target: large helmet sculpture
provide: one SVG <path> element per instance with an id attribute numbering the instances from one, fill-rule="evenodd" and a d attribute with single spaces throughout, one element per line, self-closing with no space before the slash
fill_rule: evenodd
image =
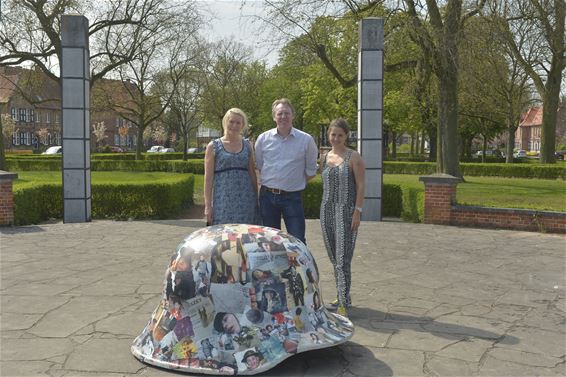
<path id="1" fill-rule="evenodd" d="M 333 346 L 347 341 L 353 334 L 353 324 L 346 318 L 325 309 L 318 284 L 319 278 L 316 262 L 306 246 L 296 238 L 278 229 L 249 225 L 232 224 L 211 226 L 194 232 L 183 240 L 170 260 L 166 273 L 162 298 L 143 331 L 133 342 L 131 350 L 135 357 L 144 362 L 165 368 L 204 374 L 250 375 L 266 371 L 296 353 Z"/>

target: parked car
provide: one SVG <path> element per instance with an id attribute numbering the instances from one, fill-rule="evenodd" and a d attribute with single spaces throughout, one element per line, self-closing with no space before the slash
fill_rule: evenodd
<path id="1" fill-rule="evenodd" d="M 513 157 L 516 158 L 526 158 L 527 156 L 527 154 L 525 150 L 518 150 L 514 152 Z"/>
<path id="2" fill-rule="evenodd" d="M 487 157 L 491 157 L 504 158 L 502 152 L 496 149 L 494 150 L 486 150 L 485 152 L 485 156 Z M 476 158 L 481 158 L 483 154 L 483 152 L 484 151 L 480 150 L 476 152 L 474 156 Z"/>
<path id="3" fill-rule="evenodd" d="M 555 154 L 555 159 L 558 160 L 564 161 L 566 153 L 566 150 L 562 150 L 560 151 L 556 151 Z"/>
<path id="4" fill-rule="evenodd" d="M 45 152 L 41 153 L 45 155 L 50 155 L 61 154 L 62 152 L 62 146 L 53 146 L 51 147 L 49 147 Z"/>
<path id="5" fill-rule="evenodd" d="M 187 149 L 187 153 L 200 153 L 205 151 L 205 148 L 200 148 L 202 147 L 196 148 L 192 147 Z"/>
<path id="6" fill-rule="evenodd" d="M 117 146 L 111 146 L 109 147 L 111 152 L 120 153 L 127 152 L 127 150 L 125 148 Z"/>
<path id="7" fill-rule="evenodd" d="M 146 151 L 149 153 L 157 153 L 161 152 L 161 150 L 165 147 L 161 146 L 151 146 L 149 150 Z"/>
<path id="8" fill-rule="evenodd" d="M 149 153 L 165 153 L 174 152 L 176 151 L 172 148 L 166 148 L 162 146 L 153 146 L 148 150 L 146 151 Z"/>

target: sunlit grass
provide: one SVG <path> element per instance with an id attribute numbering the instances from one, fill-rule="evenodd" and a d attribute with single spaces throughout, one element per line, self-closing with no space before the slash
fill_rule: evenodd
<path id="1" fill-rule="evenodd" d="M 491 207 L 508 208 L 520 208 L 566 212 L 566 181 L 560 180 L 527 179 L 511 178 L 487 177 L 471 177 L 465 177 L 465 182 L 458 184 L 457 189 L 457 202 L 460 204 Z M 414 175 L 395 175 L 385 174 L 383 182 L 424 189 L 423 183 L 418 180 L 420 176 Z"/>

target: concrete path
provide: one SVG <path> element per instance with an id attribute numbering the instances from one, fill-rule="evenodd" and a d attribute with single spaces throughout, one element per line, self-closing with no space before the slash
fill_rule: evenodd
<path id="1" fill-rule="evenodd" d="M 274 376 L 566 376 L 566 240 L 565 236 L 511 231 L 484 230 L 393 222 L 365 223 L 361 227 L 353 268 L 353 308 L 349 313 L 357 329 L 352 341 L 340 346 L 293 356 L 265 375 Z M 54 224 L 0 229 L 0 376 L 169 376 L 178 374 L 139 363 L 130 353 L 130 342 L 140 333 L 158 302 L 168 258 L 182 238 L 204 224 L 199 220 L 121 222 L 99 221 L 83 224 Z M 321 270 L 323 297 L 327 302 L 334 298 L 334 280 L 320 234 L 318 221 L 308 220 L 307 240 Z"/>

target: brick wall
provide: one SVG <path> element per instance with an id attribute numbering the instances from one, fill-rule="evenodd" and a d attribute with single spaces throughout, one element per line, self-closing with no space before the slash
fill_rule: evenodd
<path id="1" fill-rule="evenodd" d="M 456 205 L 456 186 L 461 180 L 452 176 L 443 174 L 438 174 L 419 178 L 425 185 L 425 209 L 424 222 L 432 224 L 464 226 L 483 228 L 493 228 L 556 233 L 566 233 L 566 213 L 518 209 L 494 208 Z"/>
<path id="2" fill-rule="evenodd" d="M 452 207 L 451 216 L 451 225 L 469 226 L 487 228 L 494 228 L 542 232 L 559 233 L 566 233 L 566 213 L 517 209 L 491 208 L 456 205 Z"/>
<path id="3" fill-rule="evenodd" d="M 14 204 L 12 186 L 12 182 L 17 178 L 17 174 L 5 172 L 0 170 L 0 226 L 8 225 L 12 225 L 14 222 Z"/>

